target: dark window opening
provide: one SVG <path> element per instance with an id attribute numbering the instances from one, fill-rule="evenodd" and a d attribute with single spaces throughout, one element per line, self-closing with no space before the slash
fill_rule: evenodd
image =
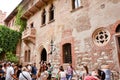
<path id="1" fill-rule="evenodd" d="M 42 25 L 46 23 L 46 12 L 44 8 L 42 15 Z"/>
<path id="2" fill-rule="evenodd" d="M 75 9 L 81 6 L 81 0 L 72 0 L 72 8 Z"/>
<path id="3" fill-rule="evenodd" d="M 30 26 L 32 29 L 34 27 L 33 23 L 31 23 Z"/>
<path id="4" fill-rule="evenodd" d="M 117 38 L 118 42 L 118 48 L 119 46 L 118 51 L 118 55 L 119 65 L 120 63 L 120 37 Z"/>
<path id="5" fill-rule="evenodd" d="M 49 21 L 54 20 L 54 7 L 55 6 L 51 5 L 49 13 Z"/>
<path id="6" fill-rule="evenodd" d="M 30 62 L 30 50 L 26 51 L 25 50 L 24 61 L 26 62 Z"/>
<path id="7" fill-rule="evenodd" d="M 27 51 L 25 51 L 24 60 L 26 63 L 27 61 Z"/>
<path id="8" fill-rule="evenodd" d="M 66 63 L 72 62 L 71 49 L 71 44 L 69 43 L 67 43 L 63 45 L 63 62 Z"/>
<path id="9" fill-rule="evenodd" d="M 116 33 L 120 32 L 120 24 L 119 24 L 116 29 Z"/>
<path id="10" fill-rule="evenodd" d="M 43 49 L 41 55 L 41 61 L 47 61 L 47 53 L 45 49 Z"/>
<path id="11" fill-rule="evenodd" d="M 30 55 L 31 51 L 29 49 L 28 54 L 28 62 L 30 62 Z"/>

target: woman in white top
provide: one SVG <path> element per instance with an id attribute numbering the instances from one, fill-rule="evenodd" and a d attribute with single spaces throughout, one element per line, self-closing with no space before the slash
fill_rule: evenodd
<path id="1" fill-rule="evenodd" d="M 66 76 L 66 72 L 64 71 L 63 66 L 60 66 L 58 74 L 60 79 L 61 80 L 67 80 Z"/>
<path id="2" fill-rule="evenodd" d="M 41 66 L 38 72 L 37 76 L 37 80 L 47 80 L 48 74 L 47 69 L 45 69 L 43 68 L 45 67 Z"/>
<path id="3" fill-rule="evenodd" d="M 22 71 L 19 76 L 19 80 L 32 80 L 32 79 L 29 72 L 28 71 L 26 67 L 24 67 L 23 66 Z"/>

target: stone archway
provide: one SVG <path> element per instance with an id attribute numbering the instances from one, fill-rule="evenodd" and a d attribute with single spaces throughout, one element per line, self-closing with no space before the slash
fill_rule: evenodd
<path id="1" fill-rule="evenodd" d="M 43 48 L 41 52 L 40 58 L 41 56 L 41 61 L 47 61 L 47 53 L 45 48 Z"/>

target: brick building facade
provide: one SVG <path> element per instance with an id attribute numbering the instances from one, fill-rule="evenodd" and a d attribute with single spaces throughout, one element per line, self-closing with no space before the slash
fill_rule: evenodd
<path id="1" fill-rule="evenodd" d="M 92 70 L 93 68 L 101 66 L 106 64 L 110 65 L 110 68 L 116 77 L 117 80 L 118 76 L 118 73 L 116 72 L 120 72 L 120 15 L 119 17 L 120 1 L 118 0 L 32 0 L 30 1 L 26 2 L 26 3 L 23 7 L 24 12 L 22 16 L 22 19 L 26 19 L 27 21 L 27 26 L 22 35 L 21 49 L 20 52 L 20 62 L 23 63 L 32 62 L 36 62 L 38 65 L 41 60 L 51 62 L 54 66 L 59 67 L 57 66 L 62 65 L 66 66 L 71 60 L 73 66 L 78 70 L 81 70 L 81 65 L 84 64 L 88 65 L 89 69 Z"/>
<path id="2" fill-rule="evenodd" d="M 2 12 L 0 9 L 0 24 L 3 25 L 4 24 L 4 20 L 6 16 L 6 12 Z"/>

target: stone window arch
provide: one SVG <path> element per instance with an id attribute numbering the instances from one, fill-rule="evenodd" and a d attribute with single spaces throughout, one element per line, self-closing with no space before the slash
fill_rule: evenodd
<path id="1" fill-rule="evenodd" d="M 120 69 L 120 22 L 119 20 L 116 24 L 116 26 L 114 26 L 115 30 L 115 36 L 116 44 L 117 50 L 116 48 L 117 52 L 117 56 L 116 54 L 115 59 L 117 62 L 119 70 L 118 68 L 119 71 Z M 115 27 L 116 27 L 116 28 L 115 29 Z"/>
<path id="2" fill-rule="evenodd" d="M 104 46 L 105 45 L 109 42 L 110 38 L 110 34 L 108 30 L 104 28 L 99 28 L 95 30 L 92 36 L 93 36 L 93 41 L 96 45 L 100 46 Z"/>
<path id="3" fill-rule="evenodd" d="M 75 9 L 81 7 L 81 0 L 72 0 L 72 8 Z"/>
<path id="4" fill-rule="evenodd" d="M 71 47 L 71 43 L 67 43 L 62 46 L 63 50 L 63 63 L 67 63 L 72 62 Z"/>
<path id="5" fill-rule="evenodd" d="M 28 51 L 28 62 L 30 62 L 30 55 L 31 51 L 29 49 Z"/>
<path id="6" fill-rule="evenodd" d="M 52 4 L 49 10 L 49 21 L 55 20 L 54 19 L 54 10 L 55 8 L 53 4 Z"/>
<path id="7" fill-rule="evenodd" d="M 46 22 L 46 12 L 44 8 L 41 16 L 42 18 L 42 22 L 41 22 L 43 26 Z"/>
<path id="8" fill-rule="evenodd" d="M 26 62 L 30 62 L 30 55 L 31 51 L 30 50 L 26 50 L 24 56 L 24 61 Z"/>
<path id="9" fill-rule="evenodd" d="M 25 51 L 24 57 L 24 61 L 27 62 L 27 51 Z"/>
<path id="10" fill-rule="evenodd" d="M 47 52 L 45 48 L 43 48 L 41 52 L 40 58 L 41 56 L 41 61 L 47 61 Z"/>
<path id="11" fill-rule="evenodd" d="M 116 33 L 120 33 L 120 25 L 119 23 L 116 29 Z"/>

